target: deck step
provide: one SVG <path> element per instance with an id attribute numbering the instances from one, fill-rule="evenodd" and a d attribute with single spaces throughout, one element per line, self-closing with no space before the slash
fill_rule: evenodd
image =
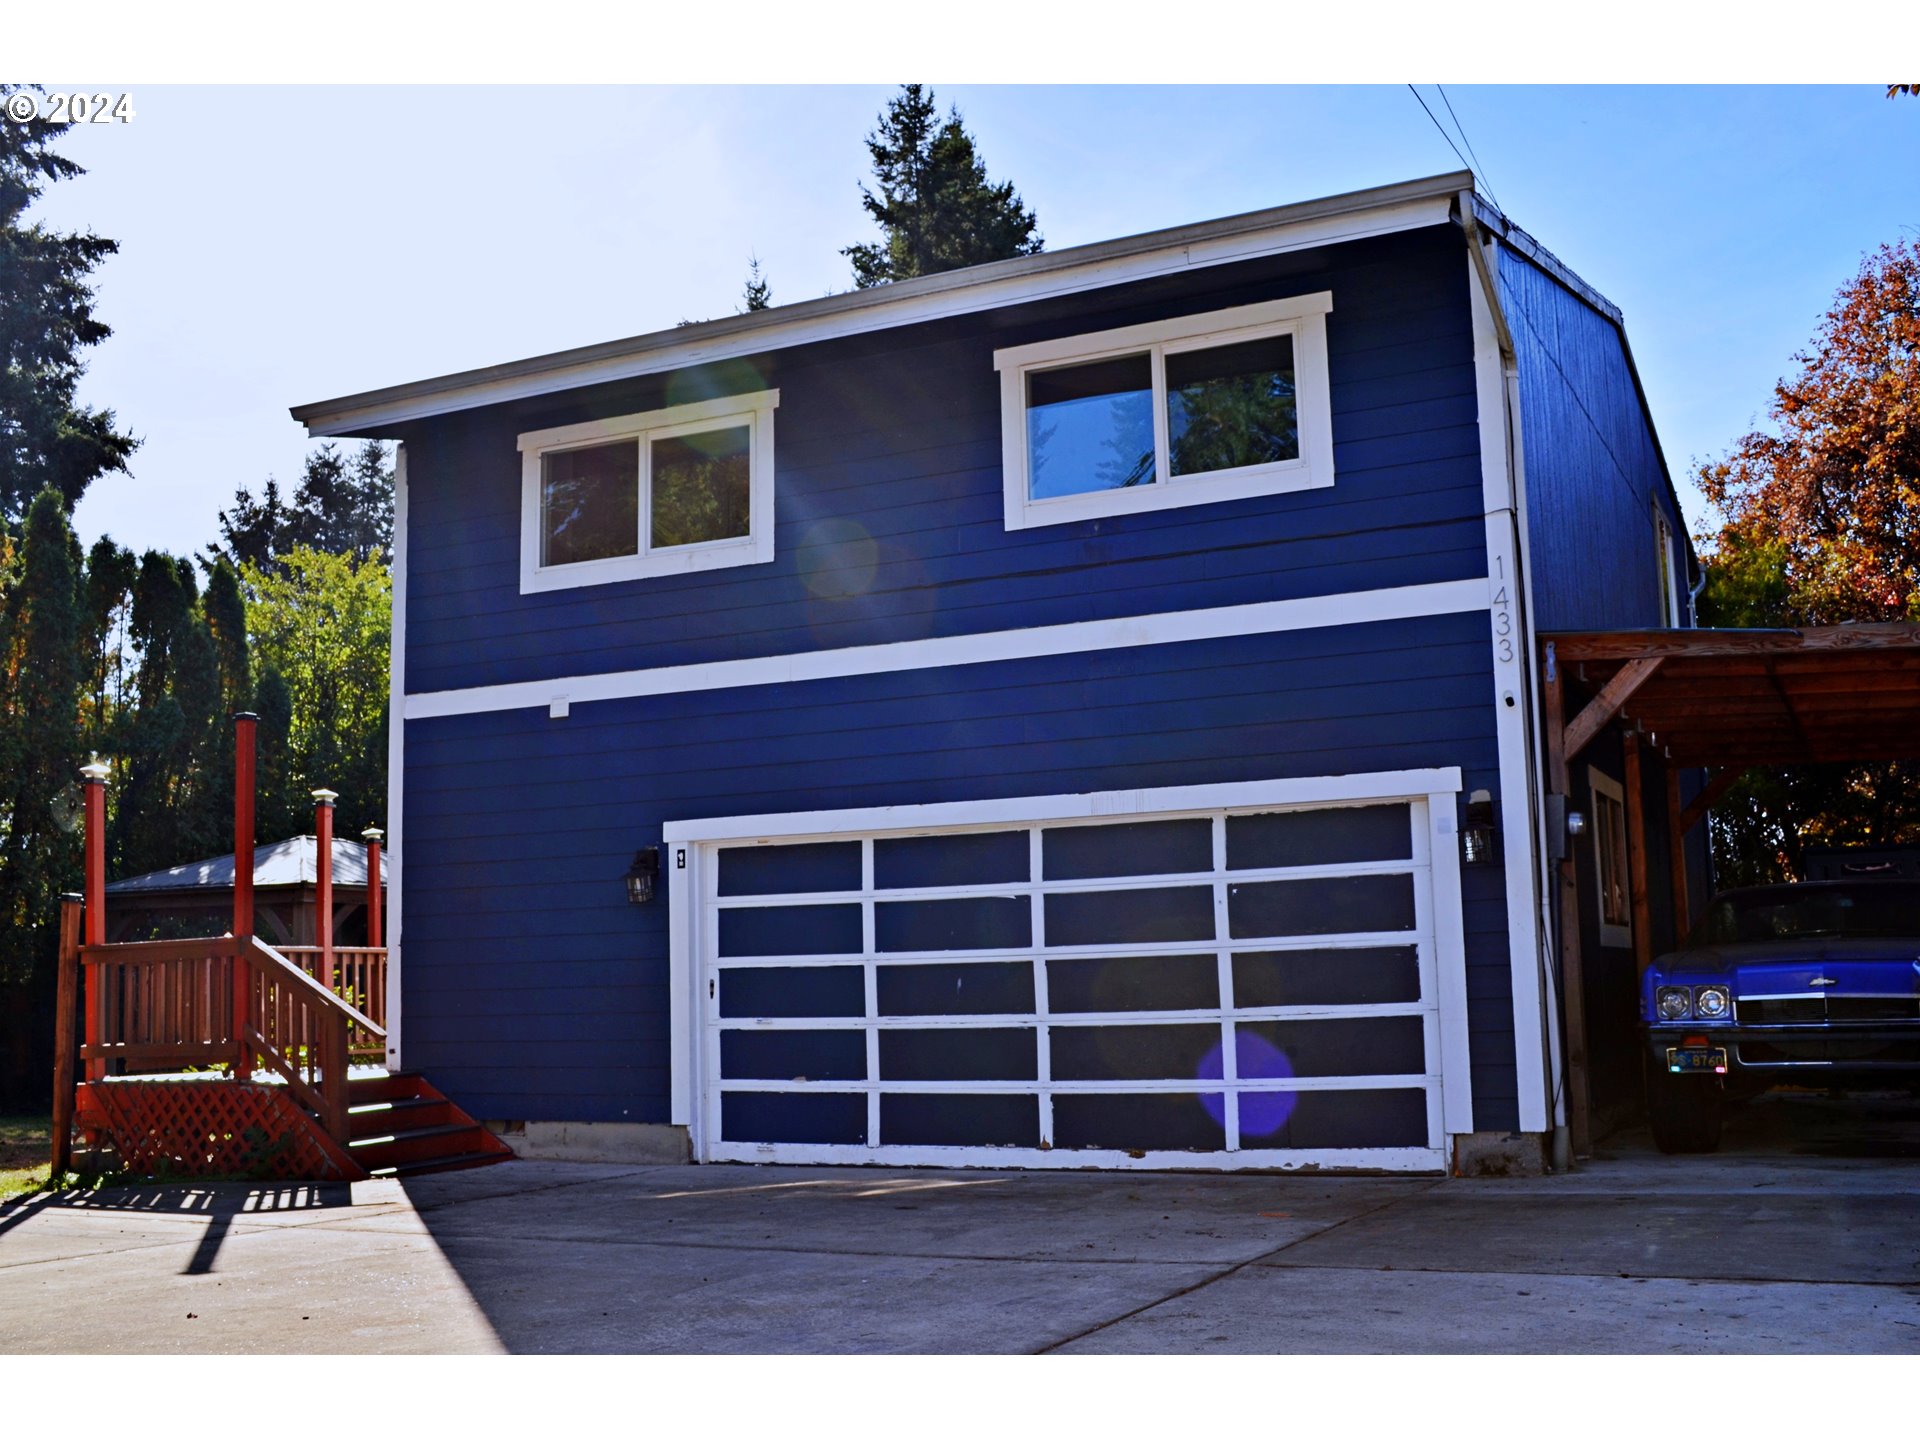
<path id="1" fill-rule="evenodd" d="M 456 1156 L 369 1167 L 369 1173 L 374 1178 L 401 1178 L 406 1176 L 474 1168 L 500 1163 L 513 1158 L 508 1152 L 480 1151 Z"/>
<path id="2" fill-rule="evenodd" d="M 481 1126 L 468 1121 L 398 1131 L 352 1140 L 348 1147 L 351 1154 L 370 1170 L 381 1166 L 421 1160 L 439 1160 L 487 1150 L 486 1133 Z"/>
<path id="3" fill-rule="evenodd" d="M 445 1098 L 421 1096 L 352 1106 L 349 1115 L 352 1136 L 356 1141 L 361 1137 L 419 1130 L 431 1126 L 466 1121 L 466 1117 Z"/>

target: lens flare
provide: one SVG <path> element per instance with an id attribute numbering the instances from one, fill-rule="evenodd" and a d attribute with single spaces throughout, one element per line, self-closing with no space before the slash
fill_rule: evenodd
<path id="1" fill-rule="evenodd" d="M 1241 1091 L 1239 1097 L 1239 1129 L 1242 1139 L 1271 1137 L 1286 1126 L 1297 1103 L 1297 1091 Z M 1235 1044 L 1237 1075 L 1240 1080 L 1268 1080 L 1291 1079 L 1295 1072 L 1286 1054 L 1259 1035 L 1236 1029 Z M 1198 1068 L 1198 1079 L 1223 1079 L 1223 1047 L 1217 1044 L 1203 1057 Z M 1200 1095 L 1200 1102 L 1218 1123 L 1225 1124 L 1226 1097 L 1220 1093 Z"/>

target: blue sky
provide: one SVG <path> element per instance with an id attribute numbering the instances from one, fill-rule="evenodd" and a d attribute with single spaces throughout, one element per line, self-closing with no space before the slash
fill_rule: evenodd
<path id="1" fill-rule="evenodd" d="M 780 303 L 851 286 L 841 247 L 873 236 L 859 203 L 867 133 L 893 85 L 708 88 L 182 88 L 135 85 L 133 122 L 77 129 L 63 146 L 90 174 L 52 188 L 37 212 L 51 224 L 94 228 L 123 247 L 99 274 L 99 312 L 117 333 L 93 353 L 83 393 L 144 439 L 129 475 L 97 482 L 76 514 L 85 541 L 104 531 L 137 548 L 199 549 L 237 484 L 296 479 L 308 445 L 287 406 L 732 312 L 750 253 L 758 253 Z M 1837 288 L 1880 243 L 1920 237 L 1920 100 L 1887 100 L 1880 84 L 1831 88 L 1450 86 L 1447 92 L 1501 207 L 1622 308 L 1662 440 L 1696 525 L 1703 515 L 1685 472 L 1753 427 Z M 941 101 L 959 104 L 994 176 L 1015 181 L 1052 249 L 1449 170 L 1460 163 L 1404 86 L 1262 87 L 975 86 L 934 84 Z"/>

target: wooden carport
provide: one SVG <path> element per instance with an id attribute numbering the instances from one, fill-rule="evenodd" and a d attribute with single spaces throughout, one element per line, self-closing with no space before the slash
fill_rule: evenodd
<path id="1" fill-rule="evenodd" d="M 1676 929 L 1684 930 L 1691 916 L 1683 838 L 1742 775 L 1754 768 L 1915 758 L 1920 755 L 1920 623 L 1884 623 L 1778 630 L 1670 630 L 1558 633 L 1541 636 L 1547 790 L 1554 797 L 1569 794 L 1570 762 L 1611 726 L 1621 732 L 1635 961 L 1642 973 L 1653 959 L 1642 758 L 1649 747 L 1666 761 L 1666 809 Z M 1589 1149 L 1592 1112 L 1581 950 L 1580 911 L 1572 846 L 1556 842 L 1558 927 L 1570 1139 L 1576 1155 Z M 1682 771 L 1709 770 L 1707 785 L 1690 802 L 1682 804 Z"/>

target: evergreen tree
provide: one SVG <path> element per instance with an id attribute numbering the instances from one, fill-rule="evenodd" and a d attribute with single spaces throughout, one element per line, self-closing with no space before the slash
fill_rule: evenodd
<path id="1" fill-rule="evenodd" d="M 85 368 L 81 352 L 106 340 L 111 330 L 94 317 L 90 273 L 118 248 L 115 242 L 87 233 L 59 233 L 25 220 L 25 213 L 47 185 L 85 172 L 50 147 L 71 125 L 35 120 L 22 124 L 10 120 L 0 123 L 0 521 L 17 521 L 39 490 L 51 484 L 69 509 L 97 476 L 124 469 L 137 440 L 117 430 L 113 411 L 77 406 L 74 393 Z"/>
<path id="2" fill-rule="evenodd" d="M 879 118 L 878 128 L 867 138 L 879 194 L 862 185 L 863 206 L 882 229 L 882 240 L 843 249 L 852 262 L 856 287 L 861 288 L 1037 252 L 1044 248 L 1034 213 L 1024 206 L 1010 181 L 993 184 L 956 107 L 938 122 L 933 91 L 920 85 L 905 85 Z"/>
<path id="3" fill-rule="evenodd" d="M 772 306 L 771 288 L 763 272 L 761 264 L 755 256 L 750 257 L 749 271 L 743 290 L 746 313 L 750 313 L 768 309 Z"/>
<path id="4" fill-rule="evenodd" d="M 73 783 L 77 765 L 76 724 L 81 682 L 81 603 L 63 492 L 50 485 L 36 497 L 27 515 L 0 622 L 0 740 L 0 982 L 23 982 L 51 961 L 57 921 L 57 895 L 72 882 L 78 847 L 54 814 L 55 797 Z"/>
<path id="5" fill-rule="evenodd" d="M 237 574 L 231 564 L 222 559 L 211 569 L 203 609 L 217 653 L 222 705 L 228 713 L 249 709 L 254 691 L 246 631 L 245 605 Z"/>
<path id="6" fill-rule="evenodd" d="M 269 476 L 258 499 L 243 486 L 236 490 L 234 505 L 218 517 L 223 543 L 208 547 L 204 565 L 224 560 L 236 566 L 276 569 L 288 551 L 301 546 L 364 561 L 376 552 L 390 555 L 393 539 L 393 468 L 391 452 L 380 441 L 367 440 L 348 458 L 330 441 L 308 455 L 301 482 L 290 500 L 283 500 L 276 481 Z"/>
<path id="7" fill-rule="evenodd" d="M 126 701 L 125 640 L 133 589 L 138 573 L 138 562 L 131 551 L 117 545 L 110 537 L 102 536 L 88 554 L 85 570 L 84 648 L 88 673 L 83 731 L 87 749 L 109 750 L 107 737 L 114 715 Z"/>

